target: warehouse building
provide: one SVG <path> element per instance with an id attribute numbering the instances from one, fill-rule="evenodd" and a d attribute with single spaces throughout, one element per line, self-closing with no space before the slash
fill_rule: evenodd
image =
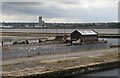
<path id="1" fill-rule="evenodd" d="M 93 30 L 87 30 L 89 29 L 85 30 L 76 30 L 71 33 L 71 44 L 75 42 L 76 41 L 78 43 L 91 43 L 99 41 L 98 40 L 98 33 L 97 32 Z"/>

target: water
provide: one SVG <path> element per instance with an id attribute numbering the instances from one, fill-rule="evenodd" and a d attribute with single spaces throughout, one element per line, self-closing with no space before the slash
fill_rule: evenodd
<path id="1" fill-rule="evenodd" d="M 104 70 L 106 71 L 95 72 L 83 75 L 81 76 L 119 76 L 119 78 L 120 78 L 119 74 L 120 74 L 119 72 L 120 68 L 114 68 L 116 69 Z"/>
<path id="2" fill-rule="evenodd" d="M 63 33 L 64 31 L 64 29 L 2 29 L 2 32 L 16 32 L 29 33 L 57 33 L 55 32 L 59 33 Z M 100 34 L 100 33 L 113 34 L 118 34 L 118 29 L 93 29 Z M 83 29 L 65 29 L 65 33 L 70 33 L 74 31 L 75 30 L 85 30 Z"/>
<path id="3" fill-rule="evenodd" d="M 118 42 L 118 38 L 99 38 L 99 40 L 103 40 L 102 39 L 109 41 L 106 43 L 109 45 L 120 45 Z"/>

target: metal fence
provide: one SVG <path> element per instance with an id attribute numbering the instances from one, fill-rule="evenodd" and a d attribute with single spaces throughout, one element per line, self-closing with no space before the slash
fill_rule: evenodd
<path id="1" fill-rule="evenodd" d="M 45 54 L 60 53 L 67 52 L 81 50 L 88 50 L 92 49 L 105 48 L 109 48 L 110 46 L 106 43 L 102 43 L 100 44 L 96 44 L 82 45 L 68 46 L 60 47 L 56 46 L 58 47 L 44 48 L 39 47 L 35 48 L 31 48 L 21 49 L 16 49 L 8 51 L 3 51 L 2 53 L 2 57 L 3 59 L 8 58 L 19 57 L 28 56 L 41 55 Z"/>

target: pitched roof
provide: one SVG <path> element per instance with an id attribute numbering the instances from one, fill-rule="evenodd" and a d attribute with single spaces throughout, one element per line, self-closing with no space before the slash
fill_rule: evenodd
<path id="1" fill-rule="evenodd" d="M 76 30 L 83 35 L 97 35 L 97 34 L 94 30 L 87 29 L 83 30 Z"/>

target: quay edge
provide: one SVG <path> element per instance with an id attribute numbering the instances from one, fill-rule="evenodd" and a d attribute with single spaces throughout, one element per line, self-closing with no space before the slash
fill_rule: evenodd
<path id="1" fill-rule="evenodd" d="M 58 78 L 62 76 L 64 77 L 65 76 L 80 76 L 80 75 L 89 73 L 94 72 L 100 71 L 107 70 L 115 68 L 119 68 L 120 66 L 120 62 L 118 59 L 117 61 L 107 62 L 103 63 L 105 62 L 101 63 L 94 63 L 86 65 L 72 67 L 66 68 L 62 70 L 56 71 L 49 71 L 38 74 L 35 74 L 23 76 L 14 76 L 16 77 L 10 76 L 2 76 L 2 78 L 40 78 L 40 77 L 44 78 L 49 77 L 47 78 L 52 78 L 53 76 Z"/>

